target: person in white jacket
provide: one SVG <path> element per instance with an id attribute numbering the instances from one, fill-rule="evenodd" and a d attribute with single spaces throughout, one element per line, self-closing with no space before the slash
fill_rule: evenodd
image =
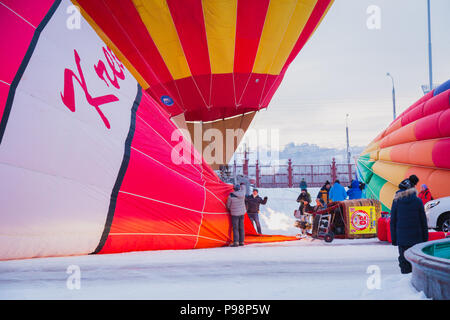
<path id="1" fill-rule="evenodd" d="M 232 247 L 243 246 L 244 244 L 245 233 L 244 228 L 244 219 L 246 211 L 245 200 L 246 191 L 246 187 L 243 183 L 239 186 L 235 186 L 234 189 L 235 191 L 230 194 L 227 201 L 227 208 L 230 212 L 232 221 L 233 233 L 233 242 L 231 245 Z"/>

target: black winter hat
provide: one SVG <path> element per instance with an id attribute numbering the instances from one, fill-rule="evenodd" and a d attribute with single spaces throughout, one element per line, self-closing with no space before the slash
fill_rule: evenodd
<path id="1" fill-rule="evenodd" d="M 416 175 L 412 175 L 408 178 L 412 185 L 412 187 L 416 186 L 419 181 L 419 179 Z"/>
<path id="2" fill-rule="evenodd" d="M 412 188 L 413 186 L 410 180 L 408 179 L 406 179 L 402 181 L 399 185 L 399 189 L 402 190 L 406 190 Z"/>

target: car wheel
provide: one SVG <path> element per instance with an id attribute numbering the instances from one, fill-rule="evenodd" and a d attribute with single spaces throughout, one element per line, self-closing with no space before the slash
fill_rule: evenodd
<path id="1" fill-rule="evenodd" d="M 439 231 L 448 232 L 450 232 L 450 213 L 446 213 L 442 215 L 439 217 L 438 226 Z"/>

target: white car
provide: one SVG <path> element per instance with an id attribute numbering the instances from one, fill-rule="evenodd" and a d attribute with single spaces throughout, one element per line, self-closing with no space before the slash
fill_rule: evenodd
<path id="1" fill-rule="evenodd" d="M 425 210 L 427 218 L 428 227 L 431 229 L 434 229 L 438 231 L 450 232 L 450 197 L 444 197 L 427 202 L 425 206 Z"/>

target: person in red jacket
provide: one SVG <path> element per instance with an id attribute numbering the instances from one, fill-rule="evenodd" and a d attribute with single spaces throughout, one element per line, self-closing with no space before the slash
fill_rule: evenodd
<path id="1" fill-rule="evenodd" d="M 418 196 L 422 201 L 424 205 L 428 202 L 432 200 L 433 200 L 433 198 L 429 189 L 426 184 L 422 184 L 421 189 L 421 191 Z"/>

